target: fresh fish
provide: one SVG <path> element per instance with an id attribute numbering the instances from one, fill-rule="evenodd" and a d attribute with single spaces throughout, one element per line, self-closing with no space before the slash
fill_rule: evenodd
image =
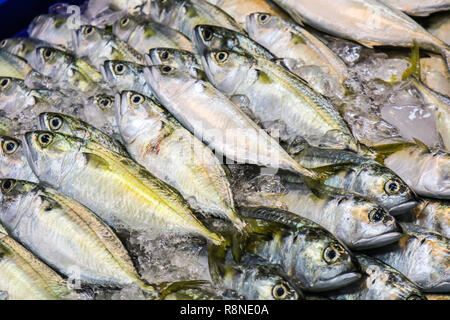
<path id="1" fill-rule="evenodd" d="M 398 243 L 371 251 L 370 255 L 382 261 L 402 273 L 425 292 L 448 292 L 450 288 L 450 239 L 436 233 L 428 231 L 418 226 L 406 223 L 400 223 L 404 233 Z"/>
<path id="2" fill-rule="evenodd" d="M 9 300 L 46 300 L 75 299 L 79 298 L 77 294 L 68 288 L 66 281 L 48 266 L 42 262 L 20 244 L 6 234 L 0 233 L 0 292 L 5 292 L 5 298 Z"/>
<path id="3" fill-rule="evenodd" d="M 107 60 L 120 60 L 129 61 L 140 64 L 144 64 L 145 60 L 141 54 L 124 42 L 108 31 L 91 25 L 83 25 L 77 30 L 73 32 L 74 44 L 75 52 L 77 56 L 86 58 L 92 65 L 98 69 Z"/>
<path id="4" fill-rule="evenodd" d="M 159 99 L 181 124 L 216 151 L 230 159 L 243 163 L 250 163 L 275 168 L 280 168 L 310 177 L 317 177 L 316 173 L 305 169 L 288 156 L 278 143 L 262 130 L 222 93 L 213 87 L 210 83 L 194 78 L 187 74 L 168 66 L 153 66 L 144 69 L 145 78 Z"/>
<path id="5" fill-rule="evenodd" d="M 298 75 L 308 82 L 315 90 L 323 94 L 332 96 L 335 93 L 343 95 L 346 91 L 343 84 L 348 76 L 347 68 L 344 62 L 322 42 L 313 35 L 293 22 L 283 20 L 283 19 L 269 13 L 261 12 L 251 14 L 247 18 L 247 30 L 250 38 L 256 41 L 268 49 L 276 56 L 282 59 L 283 64 L 292 72 Z M 318 72 L 309 72 L 312 66 L 319 67 Z M 316 78 L 320 78 L 319 82 Z"/>
<path id="6" fill-rule="evenodd" d="M 50 47 L 51 45 L 50 43 L 38 39 L 19 37 L 15 38 L 11 38 L 5 39 L 0 42 L 0 48 L 4 49 L 10 53 L 14 55 L 18 56 L 24 59 L 30 64 L 30 59 L 34 54 L 37 47 Z"/>
<path id="7" fill-rule="evenodd" d="M 121 225 L 140 231 L 148 231 L 153 228 L 169 231 L 199 234 L 215 243 L 222 243 L 223 238 L 207 229 L 198 220 L 177 191 L 155 177 L 142 167 L 133 161 L 90 141 L 58 133 L 43 131 L 34 131 L 24 135 L 28 150 L 27 154 L 28 160 L 39 180 L 49 184 L 59 191 L 75 199 L 93 211 L 109 224 L 114 226 Z"/>
<path id="8" fill-rule="evenodd" d="M 450 45 L 450 13 L 448 12 L 444 12 L 440 14 L 434 15 L 430 19 L 427 30 L 432 34 L 443 41 L 448 45 Z"/>
<path id="9" fill-rule="evenodd" d="M 352 257 L 350 252 L 330 233 L 315 223 L 307 219 L 296 217 L 295 221 L 286 216 L 286 211 L 264 208 L 241 208 L 241 213 L 248 218 L 248 223 L 252 218 L 254 228 L 260 227 L 261 231 L 250 235 L 247 242 L 241 244 L 248 252 L 258 255 L 271 263 L 280 265 L 290 278 L 303 290 L 316 292 L 330 290 L 346 286 L 360 278 L 357 262 Z"/>
<path id="10" fill-rule="evenodd" d="M 450 201 L 431 199 L 422 199 L 418 206 L 412 210 L 409 214 L 406 214 L 400 217 L 403 221 L 412 223 L 421 227 L 428 230 L 442 234 L 446 237 L 450 238 Z"/>
<path id="11" fill-rule="evenodd" d="M 80 119 L 72 117 L 68 115 L 57 113 L 46 112 L 39 115 L 39 119 L 40 129 L 61 133 L 92 141 L 101 145 L 125 157 L 130 157 L 124 147 L 119 142 L 114 140 L 100 130 L 86 122 Z"/>
<path id="12" fill-rule="evenodd" d="M 3 179 L 1 183 L 1 220 L 10 235 L 18 240 L 54 269 L 68 277 L 78 277 L 80 281 L 107 286 L 124 286 L 136 283 L 143 289 L 151 293 L 156 293 L 156 288 L 143 282 L 135 269 L 126 249 L 111 229 L 92 212 L 85 207 L 70 198 L 59 193 L 52 189 L 21 180 Z"/>
<path id="13" fill-rule="evenodd" d="M 303 295 L 297 284 L 290 280 L 289 278 L 279 266 L 270 264 L 266 261 L 256 256 L 248 254 L 241 258 L 238 264 L 232 262 L 225 264 L 210 262 L 210 270 L 213 280 L 223 286 L 224 288 L 234 290 L 238 294 L 248 300 L 296 300 L 303 299 Z"/>
<path id="14" fill-rule="evenodd" d="M 221 9 L 204 0 L 148 0 L 150 7 L 150 15 L 155 20 L 179 31 L 188 37 L 192 41 L 194 38 L 194 27 L 200 24 L 217 25 L 240 32 L 243 32 L 243 30 L 236 21 Z"/>
<path id="15" fill-rule="evenodd" d="M 0 136 L 0 178 L 8 178 L 26 180 L 34 182 L 38 182 L 38 181 L 27 161 L 26 151 L 23 146 L 21 141 L 15 138 L 7 136 Z"/>
<path id="16" fill-rule="evenodd" d="M 273 62 L 261 57 L 247 55 L 231 51 L 213 51 L 202 56 L 202 62 L 206 73 L 210 81 L 220 90 L 231 97 L 244 97 L 245 105 L 261 123 L 263 127 L 267 129 L 276 122 L 281 128 L 280 137 L 283 141 L 293 137 L 302 137 L 311 145 L 359 151 L 360 147 L 343 119 L 330 101 L 313 90 L 299 77 Z M 273 106 L 279 106 L 275 110 Z"/>
<path id="17" fill-rule="evenodd" d="M 190 74 L 194 77 L 202 77 L 203 67 L 201 61 L 199 57 L 193 53 L 188 51 L 178 49 L 166 48 L 155 48 L 150 50 L 148 55 L 145 55 L 146 61 L 148 65 L 167 65 L 177 69 L 181 70 Z"/>
<path id="18" fill-rule="evenodd" d="M 153 96 L 152 90 L 146 81 L 144 77 L 143 70 L 145 66 L 131 62 L 118 60 L 107 60 L 100 68 L 101 73 L 105 81 L 115 86 L 119 92 L 125 90 L 131 90 L 136 91 L 144 95 L 149 96 Z"/>
<path id="19" fill-rule="evenodd" d="M 298 219 L 307 218 L 324 227 L 349 247 L 356 249 L 363 249 L 382 246 L 396 241 L 402 236 L 393 217 L 385 210 L 376 204 L 358 196 L 348 195 L 343 196 L 322 194 L 317 196 L 310 191 L 306 186 L 300 183 L 289 183 L 282 181 L 278 176 L 266 175 L 260 175 L 244 183 L 235 191 L 237 204 L 241 206 L 257 207 L 261 206 L 288 210 L 296 215 L 290 219 Z"/>
<path id="20" fill-rule="evenodd" d="M 92 66 L 83 59 L 78 58 L 66 52 L 50 47 L 38 47 L 33 58 L 31 63 L 36 70 L 45 76 L 47 76 L 61 83 L 68 84 L 74 90 L 84 92 L 93 92 L 97 90 L 102 80 L 101 74 Z"/>
<path id="21" fill-rule="evenodd" d="M 151 20 L 142 20 L 128 15 L 116 21 L 113 26 L 113 33 L 122 40 L 128 43 L 129 45 L 142 54 L 146 54 L 151 48 L 163 47 L 181 49 L 189 51 L 195 51 L 192 42 L 183 34 L 173 29 L 169 28 L 165 25 Z"/>
<path id="22" fill-rule="evenodd" d="M 391 8 L 378 0 L 318 0 L 314 1 L 306 0 L 274 0 L 277 4 L 287 11 L 299 24 L 306 23 L 317 29 L 339 37 L 356 41 L 368 47 L 377 46 L 390 46 L 413 47 L 416 42 L 421 48 L 442 54 L 450 67 L 450 49 L 445 43 L 433 36 L 411 18 L 399 11 Z"/>
<path id="23" fill-rule="evenodd" d="M 156 101 L 131 91 L 125 91 L 115 97 L 117 121 L 122 137 L 131 156 L 153 174 L 179 191 L 192 207 L 206 213 L 210 213 L 232 221 L 239 229 L 243 229 L 245 225 L 235 210 L 231 189 L 225 173 L 219 161 L 210 149 L 183 127 Z"/>
<path id="24" fill-rule="evenodd" d="M 74 49 L 72 35 L 73 30 L 67 16 L 56 14 L 46 14 L 38 16 L 33 20 L 28 28 L 28 33 L 29 37 L 37 39 L 48 42 L 54 45 L 60 46 L 68 50 L 73 51 Z"/>
<path id="25" fill-rule="evenodd" d="M 181 289 L 174 292 L 172 292 L 166 295 L 163 300 L 222 300 L 222 297 L 219 296 L 215 294 L 202 289 L 196 288 L 189 288 L 185 289 Z"/>
<path id="26" fill-rule="evenodd" d="M 31 66 L 27 64 L 25 60 L 21 58 L 10 53 L 4 49 L 0 49 L 0 77 L 9 77 L 24 80 L 27 76 L 32 70 Z"/>
<path id="27" fill-rule="evenodd" d="M 425 296 L 421 293 L 420 289 L 401 273 L 378 260 L 363 254 L 357 253 L 355 255 L 360 265 L 363 272 L 363 276 L 359 281 L 345 288 L 340 289 L 338 292 L 333 292 L 328 294 L 332 299 L 339 300 L 427 300 Z"/>
<path id="28" fill-rule="evenodd" d="M 112 136 L 116 133 L 119 134 L 117 124 L 115 119 L 114 102 L 114 96 L 106 94 L 99 94 L 88 98 L 84 105 L 83 112 L 84 117 L 88 123 L 92 124 L 93 126 L 103 130 L 109 135 Z"/>
<path id="29" fill-rule="evenodd" d="M 435 55 L 430 55 L 430 57 L 425 57 L 420 59 L 420 78 L 423 83 L 428 87 L 433 90 L 441 94 L 446 96 L 450 96 L 450 72 L 447 67 L 445 62 L 441 56 Z"/>
<path id="30" fill-rule="evenodd" d="M 436 126 L 438 130 L 440 136 L 446 149 L 446 150 L 450 152 L 450 98 L 441 95 L 428 88 L 415 78 L 412 78 L 411 81 L 414 87 L 422 98 L 425 103 L 432 106 L 436 109 Z"/>
<path id="31" fill-rule="evenodd" d="M 429 14 L 441 11 L 450 10 L 450 0 L 388 0 L 383 0 L 381 1 L 392 8 L 402 11 L 409 15 L 416 16 L 428 16 Z"/>
<path id="32" fill-rule="evenodd" d="M 293 158 L 306 168 L 324 168 L 328 176 L 322 182 L 326 185 L 359 194 L 377 203 L 387 210 L 393 215 L 397 215 L 408 211 L 416 206 L 415 195 L 404 181 L 390 169 L 369 158 L 363 157 L 348 151 L 318 148 L 302 144 L 296 145 L 292 143 L 289 152 Z"/>
<path id="33" fill-rule="evenodd" d="M 418 144 L 401 144 L 386 152 L 388 155 L 384 161 L 385 165 L 399 176 L 413 191 L 422 196 L 444 199 L 450 199 L 450 154 L 440 149 L 430 149 L 419 141 Z M 378 149 L 379 153 L 382 150 Z"/>
<path id="34" fill-rule="evenodd" d="M 194 41 L 197 53 L 201 55 L 208 51 L 217 50 L 231 50 L 240 53 L 246 53 L 250 55 L 255 55 L 264 57 L 270 60 L 275 58 L 275 56 L 265 48 L 255 41 L 240 33 L 223 27 L 210 25 L 197 25 L 194 29 Z"/>
<path id="35" fill-rule="evenodd" d="M 103 12 L 107 9 L 110 9 L 114 11 L 125 11 L 131 14 L 148 13 L 148 0 L 89 0 L 87 10 L 87 14 L 92 17 L 97 15 Z"/>
<path id="36" fill-rule="evenodd" d="M 290 17 L 279 7 L 270 0 L 248 0 L 244 1 L 236 0 L 208 0 L 208 2 L 220 8 L 229 14 L 234 20 L 240 24 L 242 28 L 246 28 L 246 17 L 253 13 L 258 12 L 265 12 L 274 15 L 278 16 L 285 20 L 290 20 Z M 250 30 L 246 29 L 247 32 Z"/>

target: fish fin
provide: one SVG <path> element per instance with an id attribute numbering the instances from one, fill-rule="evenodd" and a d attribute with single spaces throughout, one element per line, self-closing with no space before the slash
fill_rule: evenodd
<path id="1" fill-rule="evenodd" d="M 411 66 L 407 69 L 405 71 L 402 75 L 402 80 L 406 80 L 409 76 L 414 75 L 418 77 L 420 77 L 420 48 L 415 39 L 413 43 L 414 43 L 412 51 L 409 59 Z"/>
<path id="2" fill-rule="evenodd" d="M 406 142 L 402 142 L 400 143 L 396 143 L 380 145 L 371 147 L 371 149 L 375 151 L 376 152 L 376 156 L 374 160 L 383 165 L 384 165 L 384 160 L 391 155 L 397 152 L 416 145 L 414 143 Z"/>
<path id="3" fill-rule="evenodd" d="M 209 284 L 209 282 L 205 280 L 186 280 L 188 281 L 167 282 L 159 283 L 158 286 L 158 290 L 159 294 L 158 298 L 159 300 L 163 300 L 166 296 L 174 292 L 178 291 L 182 289 L 194 289 L 199 288 L 207 284 Z"/>
<path id="4" fill-rule="evenodd" d="M 324 198 L 335 195 L 343 195 L 356 194 L 348 190 L 341 188 L 332 187 L 324 184 L 323 182 L 306 177 L 304 177 L 303 180 L 305 184 L 316 197 L 320 198 Z"/>
<path id="5" fill-rule="evenodd" d="M 92 167 L 110 171 L 112 169 L 111 168 L 108 162 L 102 158 L 92 153 L 84 152 L 83 154 L 86 160 L 87 164 L 92 166 Z"/>
<path id="6" fill-rule="evenodd" d="M 414 141 L 418 147 L 427 153 L 430 153 L 431 152 L 428 146 L 420 140 L 416 138 L 413 138 Z"/>

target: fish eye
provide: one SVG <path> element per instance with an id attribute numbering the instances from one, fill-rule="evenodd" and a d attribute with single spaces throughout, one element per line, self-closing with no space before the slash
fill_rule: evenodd
<path id="1" fill-rule="evenodd" d="M 137 94 L 133 94 L 130 99 L 132 103 L 136 105 L 142 103 L 144 99 L 142 95 Z"/>
<path id="2" fill-rule="evenodd" d="M 395 179 L 391 179 L 386 183 L 384 188 L 387 193 L 391 195 L 395 194 L 399 192 L 401 188 L 401 186 L 400 182 Z"/>
<path id="3" fill-rule="evenodd" d="M 52 141 L 53 137 L 48 133 L 43 133 L 38 136 L 38 142 L 44 147 L 49 145 Z"/>
<path id="4" fill-rule="evenodd" d="M 0 80 L 0 86 L 4 89 L 8 87 L 10 85 L 11 81 L 9 78 L 4 78 Z"/>
<path id="5" fill-rule="evenodd" d="M 128 17 L 126 17 L 120 20 L 120 25 L 123 27 L 127 26 L 130 20 Z"/>
<path id="6" fill-rule="evenodd" d="M 120 63 L 114 66 L 114 72 L 119 75 L 123 74 L 125 72 L 126 68 L 124 64 Z"/>
<path id="7" fill-rule="evenodd" d="M 336 262 L 339 257 L 340 254 L 339 253 L 336 249 L 331 246 L 328 246 L 324 251 L 323 256 L 324 260 L 329 264 Z"/>
<path id="8" fill-rule="evenodd" d="M 6 139 L 3 143 L 2 146 L 2 150 L 3 148 L 4 153 L 9 154 L 10 154 L 14 153 L 17 149 L 19 145 L 19 143 L 15 141 L 10 139 Z"/>
<path id="9" fill-rule="evenodd" d="M 101 107 L 99 108 L 109 108 L 112 104 L 112 99 L 108 97 L 104 97 L 97 100 L 97 105 Z"/>
<path id="10" fill-rule="evenodd" d="M 385 213 L 383 209 L 379 208 L 378 209 L 374 209 L 369 212 L 369 220 L 373 222 L 377 222 L 382 221 L 385 216 Z"/>
<path id="11" fill-rule="evenodd" d="M 213 37 L 213 33 L 211 29 L 209 28 L 204 28 L 202 31 L 202 36 L 205 41 L 210 41 Z"/>
<path id="12" fill-rule="evenodd" d="M 166 50 L 162 50 L 164 51 L 160 52 L 159 57 L 160 55 L 161 60 L 166 60 L 168 59 L 170 55 L 168 51 Z"/>
<path id="13" fill-rule="evenodd" d="M 59 116 L 53 116 L 49 121 L 49 126 L 51 130 L 59 130 L 61 127 L 63 123 L 63 119 Z"/>
<path id="14" fill-rule="evenodd" d="M 268 22 L 270 18 L 271 17 L 267 14 L 261 14 L 259 15 L 258 16 L 258 22 L 262 24 L 264 24 Z"/>
<path id="15" fill-rule="evenodd" d="M 54 56 L 54 51 L 48 48 L 46 48 L 42 51 L 42 55 L 44 59 L 48 61 L 49 60 Z"/>
<path id="16" fill-rule="evenodd" d="M 5 47 L 8 41 L 9 40 L 5 39 L 0 42 L 0 46 L 1 48 Z"/>
<path id="17" fill-rule="evenodd" d="M 280 284 L 275 285 L 272 290 L 272 294 L 275 299 L 278 300 L 283 300 L 287 298 L 288 294 L 289 291 L 287 287 L 284 283 L 280 283 Z"/>
<path id="18" fill-rule="evenodd" d="M 423 300 L 421 297 L 415 294 L 413 294 L 409 296 L 405 299 L 408 300 Z"/>
<path id="19" fill-rule="evenodd" d="M 215 59 L 216 57 L 217 62 L 221 63 L 225 62 L 228 58 L 228 56 L 229 56 L 227 52 L 219 52 L 215 54 Z"/>
<path id="20" fill-rule="evenodd" d="M 2 191 L 6 193 L 12 190 L 15 184 L 15 181 L 11 179 L 5 179 L 7 180 L 3 180 L 1 186 Z"/>
<path id="21" fill-rule="evenodd" d="M 94 31 L 94 27 L 90 26 L 86 26 L 88 27 L 83 28 L 83 34 L 87 36 L 91 35 Z"/>
<path id="22" fill-rule="evenodd" d="M 162 73 L 167 74 L 171 72 L 172 71 L 172 67 L 168 66 L 163 66 L 161 69 Z"/>

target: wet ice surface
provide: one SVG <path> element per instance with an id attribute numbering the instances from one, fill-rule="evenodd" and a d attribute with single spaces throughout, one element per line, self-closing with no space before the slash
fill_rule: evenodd
<path id="1" fill-rule="evenodd" d="M 402 75 L 411 66 L 406 54 L 398 58 L 394 53 L 391 57 L 386 53 L 363 47 L 355 43 L 344 40 L 331 38 L 328 46 L 345 61 L 349 68 L 349 77 L 346 83 L 350 92 L 343 100 L 341 112 L 356 138 L 363 143 L 370 146 L 405 141 L 412 141 L 412 138 L 416 138 L 431 146 L 441 145 L 435 123 L 435 112 L 433 107 L 426 105 L 410 87 L 408 79 L 402 80 Z"/>

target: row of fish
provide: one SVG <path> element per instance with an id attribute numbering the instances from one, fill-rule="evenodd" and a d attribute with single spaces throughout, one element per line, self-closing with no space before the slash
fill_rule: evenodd
<path id="1" fill-rule="evenodd" d="M 427 299 L 425 293 L 450 293 L 449 270 L 450 205 L 449 102 L 444 88 L 419 72 L 423 64 L 419 49 L 435 52 L 447 75 L 450 50 L 437 31 L 434 36 L 405 14 L 422 15 L 449 9 L 448 1 L 413 2 L 366 0 L 319 1 L 149 0 L 91 0 L 84 4 L 82 16 L 70 16 L 67 3 L 53 6 L 48 14 L 35 17 L 28 30 L 29 38 L 11 38 L 0 41 L 0 207 L 0 297 L 7 299 L 94 299 L 99 287 L 114 291 L 135 287 L 144 299 Z M 381 85 L 400 91 L 406 87 L 417 93 L 423 103 L 433 105 L 436 138 L 428 140 L 417 134 L 406 138 L 406 123 L 395 123 L 403 137 L 382 143 L 368 143 L 357 135 L 359 129 L 348 118 L 369 84 L 352 87 L 352 64 L 333 47 L 341 41 L 350 49 L 349 39 L 366 46 L 413 47 L 411 57 L 402 56 L 406 66 L 398 79 L 393 75 Z M 123 240 L 122 231 L 145 237 L 152 234 L 174 235 L 185 240 L 207 264 L 204 274 L 187 278 L 179 274 L 167 281 L 158 274 L 148 277 L 134 257 L 131 238 Z M 176 241 L 165 241 L 163 245 L 181 251 Z M 161 272 L 169 272 L 169 267 L 161 264 Z"/>

